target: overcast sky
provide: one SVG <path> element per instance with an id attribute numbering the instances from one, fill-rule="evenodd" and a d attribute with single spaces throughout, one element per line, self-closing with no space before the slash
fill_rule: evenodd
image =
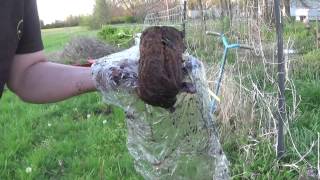
<path id="1" fill-rule="evenodd" d="M 40 19 L 44 21 L 45 24 L 51 23 L 55 21 L 56 20 L 64 20 L 67 16 L 72 15 L 77 15 L 84 14 L 82 15 L 90 14 L 92 13 L 94 5 L 94 0 L 37 0 Z"/>

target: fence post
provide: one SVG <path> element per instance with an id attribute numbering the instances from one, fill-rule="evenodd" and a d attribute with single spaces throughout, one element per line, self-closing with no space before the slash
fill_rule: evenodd
<path id="1" fill-rule="evenodd" d="M 185 38 L 186 36 L 186 28 L 187 14 L 186 15 L 187 11 L 186 13 L 187 9 L 187 1 L 185 0 L 183 2 L 183 25 L 182 23 L 183 30 L 183 34 Z"/>
<path id="2" fill-rule="evenodd" d="M 319 43 L 320 39 L 319 32 L 319 25 L 318 22 L 319 24 L 319 20 L 318 17 L 319 19 L 318 13 L 319 15 L 320 10 L 318 10 L 316 16 L 316 39 L 317 49 L 319 49 Z"/>
<path id="3" fill-rule="evenodd" d="M 278 119 L 278 128 L 277 147 L 277 157 L 280 158 L 284 155 L 285 150 L 284 139 L 284 133 L 283 129 L 285 118 L 286 120 L 285 97 L 285 64 L 283 56 L 283 21 L 280 8 L 280 4 L 279 0 L 274 0 L 275 12 L 276 24 L 277 40 L 278 54 L 277 52 L 278 60 L 278 78 L 279 92 L 278 97 L 279 95 L 278 106 L 278 113 L 279 113 L 277 117 Z"/>

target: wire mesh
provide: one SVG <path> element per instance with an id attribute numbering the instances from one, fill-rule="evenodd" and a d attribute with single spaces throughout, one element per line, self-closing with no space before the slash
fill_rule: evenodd
<path id="1" fill-rule="evenodd" d="M 216 37 L 206 35 L 206 31 L 213 31 L 225 34 L 231 43 L 236 43 L 245 44 L 253 47 L 253 50 L 238 49 L 229 51 L 227 65 L 225 71 L 225 75 L 223 79 L 221 93 L 219 94 L 221 101 L 215 114 L 214 124 L 219 124 L 219 132 L 222 140 L 227 139 L 230 132 L 234 133 L 246 131 L 247 135 L 256 142 L 255 137 L 262 137 L 267 138 L 276 145 L 277 128 L 278 106 L 279 99 L 278 74 L 278 68 L 276 44 L 277 44 L 276 35 L 274 29 L 274 5 L 272 0 L 235 0 L 226 7 L 211 6 L 207 4 L 193 9 L 187 9 L 185 13 L 184 8 L 182 4 L 164 11 L 154 12 L 146 15 L 143 26 L 145 28 L 152 26 L 173 26 L 182 31 L 185 23 L 185 41 L 188 53 L 201 60 L 205 67 L 206 71 L 207 82 L 212 92 L 215 88 L 215 82 L 218 76 L 220 62 L 223 52 L 223 47 L 220 39 Z M 296 170 L 298 162 L 302 162 L 311 167 L 315 166 L 305 158 L 309 151 L 305 154 L 299 151 L 293 138 L 290 131 L 290 123 L 296 119 L 298 112 L 298 107 L 300 100 L 294 83 L 291 78 L 297 58 L 291 53 L 297 51 L 296 41 L 301 40 L 289 37 L 286 41 L 285 46 L 286 86 L 286 92 L 290 98 L 287 101 L 286 111 L 287 117 L 284 121 L 289 144 L 292 146 L 299 159 L 297 163 L 286 165 Z M 243 145 L 242 149 L 252 148 L 256 143 Z M 188 14 L 185 22 L 184 20 L 184 13 Z M 310 152 L 314 145 L 310 144 Z M 307 2 L 305 7 L 312 5 Z M 150 123 L 147 127 L 153 127 Z M 115 92 L 117 96 L 120 92 Z M 132 147 L 136 144 L 132 142 Z"/>
<path id="2" fill-rule="evenodd" d="M 260 136 L 267 137 L 273 141 L 276 148 L 276 146 L 278 107 L 278 98 L 279 88 L 277 83 L 278 79 L 277 45 L 276 35 L 274 29 L 274 6 L 273 1 L 265 0 L 250 0 L 244 1 L 236 0 L 231 3 L 228 10 L 215 6 L 201 6 L 187 10 L 188 17 L 186 23 L 186 35 L 185 39 L 188 53 L 193 55 L 202 60 L 206 67 L 208 82 L 212 91 L 215 89 L 214 85 L 218 75 L 219 69 L 219 64 L 223 51 L 223 47 L 219 38 L 206 36 L 206 31 L 224 32 L 231 42 L 246 44 L 254 48 L 253 52 L 241 49 L 230 51 L 228 55 L 228 63 L 226 69 L 226 73 L 223 83 L 222 91 L 220 95 L 222 100 L 217 113 L 215 113 L 220 130 L 222 140 L 227 137 L 231 130 L 235 131 L 239 130 L 248 129 L 248 135 L 251 137 Z M 286 92 L 288 96 L 286 109 L 287 119 L 284 120 L 286 132 L 290 146 L 296 147 L 296 143 L 291 135 L 290 128 L 290 123 L 295 120 L 298 114 L 298 106 L 300 102 L 300 98 L 292 79 L 294 65 L 298 59 L 294 54 L 298 49 L 295 42 L 300 40 L 289 37 L 286 41 L 284 49 L 286 72 Z M 181 4 L 174 10 L 180 10 L 181 12 L 175 12 L 176 16 L 172 16 L 166 11 L 158 12 L 164 16 L 153 15 L 148 17 L 145 25 L 149 26 L 154 25 L 167 25 L 179 27 L 178 25 L 183 23 L 182 18 L 183 11 Z M 305 7 L 318 8 L 319 1 L 296 0 Z M 312 163 L 305 160 L 301 152 L 294 148 L 296 154 L 311 166 Z M 161 24 L 157 21 L 161 17 Z"/>

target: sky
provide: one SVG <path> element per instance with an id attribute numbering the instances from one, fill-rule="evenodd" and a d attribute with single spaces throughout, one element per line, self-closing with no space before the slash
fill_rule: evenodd
<path id="1" fill-rule="evenodd" d="M 39 15 L 40 19 L 44 21 L 45 25 L 53 22 L 56 20 L 64 20 L 67 16 L 72 15 L 84 15 L 91 14 L 93 10 L 94 4 L 94 0 L 37 0 L 38 6 Z"/>

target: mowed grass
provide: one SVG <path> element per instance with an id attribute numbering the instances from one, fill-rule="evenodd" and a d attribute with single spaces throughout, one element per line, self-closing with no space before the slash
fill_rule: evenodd
<path id="1" fill-rule="evenodd" d="M 43 43 L 44 43 L 45 48 L 45 52 L 52 52 L 63 49 L 64 45 L 72 38 L 78 36 L 96 36 L 98 31 L 90 30 L 86 27 L 82 27 L 77 27 L 60 28 L 52 29 L 48 29 L 42 30 Z"/>
<path id="2" fill-rule="evenodd" d="M 6 90 L 0 103 L 0 180 L 23 179 L 136 179 L 142 179 L 134 170 L 133 161 L 126 148 L 126 128 L 124 120 L 124 114 L 122 110 L 104 104 L 99 93 L 92 93 L 72 98 L 60 103 L 45 105 L 35 105 L 24 103 L 12 93 Z M 45 30 L 43 33 L 43 38 L 46 48 L 49 47 L 49 51 L 60 49 L 73 35 L 73 31 L 83 35 L 87 34 L 92 35 L 97 32 L 83 31 L 79 27 L 75 28 Z"/>

